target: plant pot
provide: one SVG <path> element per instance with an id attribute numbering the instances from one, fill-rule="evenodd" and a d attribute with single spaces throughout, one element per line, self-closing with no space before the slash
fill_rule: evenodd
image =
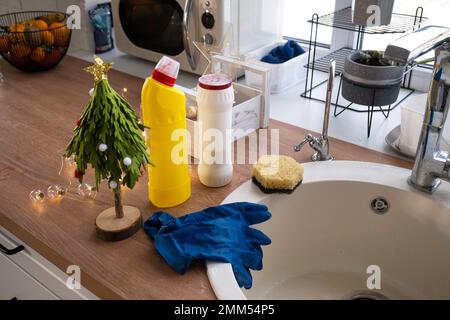
<path id="1" fill-rule="evenodd" d="M 370 26 L 389 25 L 391 22 L 392 15 L 394 3 L 394 0 L 355 0 L 354 4 L 353 13 L 353 23 L 357 25 L 366 26 Z M 380 11 L 380 18 L 376 20 L 376 13 L 368 7 L 375 6 L 379 7 Z"/>
<path id="2" fill-rule="evenodd" d="M 344 66 L 342 90 L 342 96 L 349 101 L 358 104 L 368 106 L 382 106 L 389 105 L 395 102 L 398 98 L 403 78 L 404 68 L 397 66 L 374 66 L 361 64 L 356 61 L 360 58 L 361 52 L 354 52 L 347 57 Z"/>

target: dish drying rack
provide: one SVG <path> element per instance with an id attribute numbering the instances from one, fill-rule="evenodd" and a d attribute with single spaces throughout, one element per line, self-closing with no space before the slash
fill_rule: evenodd
<path id="1" fill-rule="evenodd" d="M 315 71 L 328 72 L 328 65 L 330 60 L 336 60 L 336 71 L 335 76 L 339 76 L 340 80 L 336 100 L 332 104 L 334 107 L 334 116 L 336 117 L 347 110 L 360 113 L 367 113 L 368 133 L 368 137 L 370 135 L 373 113 L 377 112 L 381 112 L 385 118 L 389 117 L 390 112 L 413 94 L 415 90 L 411 88 L 412 71 L 419 65 L 413 62 L 406 66 L 403 79 L 402 88 L 409 91 L 407 94 L 393 105 L 385 106 L 363 106 L 366 108 L 359 108 L 353 107 L 353 102 L 346 105 L 339 104 L 342 85 L 342 74 L 346 57 L 353 52 L 362 49 L 365 34 L 399 34 L 420 28 L 422 23 L 428 20 L 423 14 L 423 7 L 417 7 L 415 15 L 393 13 L 391 24 L 384 26 L 376 26 L 366 27 L 352 24 L 352 19 L 353 11 L 351 7 L 347 7 L 326 15 L 320 16 L 316 13 L 313 14 L 311 20 L 308 21 L 311 25 L 307 64 L 303 67 L 307 68 L 306 76 L 305 89 L 301 97 L 321 102 L 325 102 L 322 98 L 314 97 L 312 92 L 324 84 L 329 80 L 323 80 L 316 84 L 314 82 Z M 317 51 L 317 38 L 319 25 L 326 26 L 338 29 L 356 32 L 356 44 L 355 48 L 344 47 L 330 53 L 323 57 L 316 59 Z"/>

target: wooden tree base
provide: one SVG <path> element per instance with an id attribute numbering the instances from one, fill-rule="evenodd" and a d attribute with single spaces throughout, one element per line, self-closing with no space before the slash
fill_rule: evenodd
<path id="1" fill-rule="evenodd" d="M 127 238 L 131 236 L 137 232 L 140 228 L 142 224 L 142 217 L 140 212 L 138 208 L 133 207 L 129 206 L 124 206 L 123 209 L 124 213 L 124 217 L 120 219 L 116 218 L 115 209 L 114 207 L 109 208 L 100 213 L 96 219 L 95 226 L 96 224 L 96 232 L 98 237 L 106 241 L 119 241 Z"/>

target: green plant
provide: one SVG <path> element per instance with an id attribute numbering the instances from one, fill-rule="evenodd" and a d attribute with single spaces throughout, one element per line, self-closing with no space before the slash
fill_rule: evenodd
<path id="1" fill-rule="evenodd" d="M 389 66 L 389 64 L 383 57 L 383 52 L 379 51 L 371 50 L 367 50 L 369 51 L 362 51 L 359 53 L 359 57 L 354 61 L 360 64 L 372 66 Z"/>

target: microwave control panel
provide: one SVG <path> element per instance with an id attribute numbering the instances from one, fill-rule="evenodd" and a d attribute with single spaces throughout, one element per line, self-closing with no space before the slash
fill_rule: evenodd
<path id="1" fill-rule="evenodd" d="M 222 28 L 220 27 L 223 23 L 222 19 L 220 18 L 220 14 L 225 9 L 219 6 L 223 5 L 224 1 L 211 0 L 200 0 L 199 12 L 201 31 L 201 41 L 206 44 L 209 45 L 217 44 L 219 42 L 222 35 Z"/>

